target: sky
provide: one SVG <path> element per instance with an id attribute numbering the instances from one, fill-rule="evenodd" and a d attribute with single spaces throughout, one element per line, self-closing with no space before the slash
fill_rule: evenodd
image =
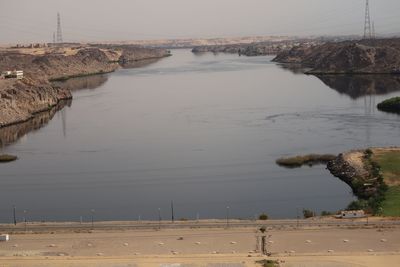
<path id="1" fill-rule="evenodd" d="M 343 35 L 362 34 L 363 30 L 365 6 L 365 0 L 78 0 L 0 0 L 0 43 L 51 42 L 53 34 L 56 30 L 56 22 L 57 12 L 61 13 L 61 22 L 64 41 L 108 41 L 189 38 L 234 37 L 247 36 L 289 35 L 294 36 L 329 35 Z M 400 0 L 370 0 L 371 17 L 374 22 L 377 34 L 400 33 Z"/>

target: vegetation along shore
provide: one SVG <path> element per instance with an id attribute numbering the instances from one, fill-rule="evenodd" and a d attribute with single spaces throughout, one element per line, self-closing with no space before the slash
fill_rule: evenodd
<path id="1" fill-rule="evenodd" d="M 400 216 L 400 210 L 400 148 L 396 147 L 390 147 L 388 148 L 371 148 L 363 150 L 355 150 L 340 154 L 335 160 L 329 162 L 327 166 L 331 173 L 345 182 L 351 187 L 358 200 L 350 203 L 348 209 L 363 209 L 375 215 L 394 216 Z"/>

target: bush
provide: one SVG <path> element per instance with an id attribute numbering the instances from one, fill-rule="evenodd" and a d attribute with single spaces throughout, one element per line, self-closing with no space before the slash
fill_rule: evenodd
<path id="1" fill-rule="evenodd" d="M 353 201 L 347 206 L 346 210 L 364 210 L 368 208 L 369 204 L 366 200 L 362 200 L 362 199 L 360 200 Z"/>
<path id="2" fill-rule="evenodd" d="M 264 213 L 262 214 L 260 214 L 258 219 L 261 220 L 268 220 L 268 215 Z"/>
<path id="3" fill-rule="evenodd" d="M 303 216 L 305 219 L 309 218 L 314 217 L 315 213 L 314 211 L 306 209 L 303 209 Z"/>
<path id="4" fill-rule="evenodd" d="M 304 165 L 308 165 L 311 166 L 321 164 L 326 164 L 330 161 L 335 159 L 336 157 L 335 155 L 325 154 L 321 155 L 317 154 L 310 154 L 308 155 L 298 156 L 286 158 L 281 158 L 276 160 L 276 163 L 280 166 L 290 168 L 298 168 Z"/>

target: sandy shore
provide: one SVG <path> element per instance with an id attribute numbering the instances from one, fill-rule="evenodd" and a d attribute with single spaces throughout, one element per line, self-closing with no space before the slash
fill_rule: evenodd
<path id="1" fill-rule="evenodd" d="M 97 230 L 85 233 L 47 233 L 35 234 L 31 233 L 11 235 L 10 242 L 0 242 L 0 267 L 23 266 L 137 266 L 248 266 L 257 266 L 255 262 L 266 257 L 257 252 L 257 237 L 256 228 L 214 229 L 199 229 L 129 230 Z M 271 258 L 282 261 L 281 266 L 326 266 L 330 267 L 365 266 L 396 266 L 400 260 L 400 226 L 381 228 L 364 228 L 350 229 L 346 228 L 300 229 L 283 230 L 275 229 L 268 231 L 268 249 L 272 254 Z"/>

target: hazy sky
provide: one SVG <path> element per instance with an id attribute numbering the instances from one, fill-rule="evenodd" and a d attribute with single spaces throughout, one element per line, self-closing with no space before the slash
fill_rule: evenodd
<path id="1" fill-rule="evenodd" d="M 256 35 L 313 35 L 362 34 L 363 28 L 365 0 L 78 0 L 0 0 L 0 43 L 31 42 L 51 42 L 53 33 L 56 29 L 56 14 L 58 10 L 61 14 L 64 41 L 134 40 L 139 39 L 159 39 L 170 38 L 203 37 L 245 36 Z M 400 33 L 400 0 L 371 0 L 371 15 L 374 21 L 377 33 Z"/>

